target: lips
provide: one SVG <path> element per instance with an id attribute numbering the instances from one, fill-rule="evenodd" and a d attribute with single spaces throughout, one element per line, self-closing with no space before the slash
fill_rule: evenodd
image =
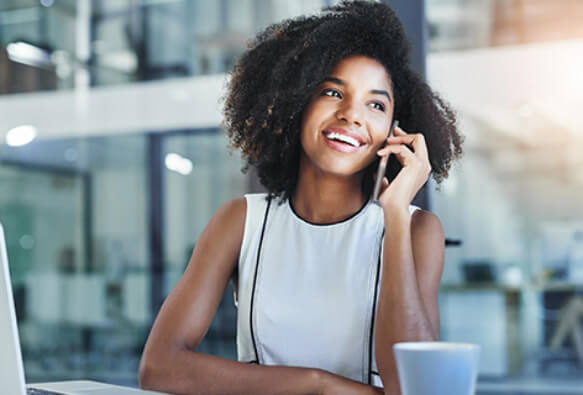
<path id="1" fill-rule="evenodd" d="M 350 145 L 354 147 L 358 147 L 365 144 L 364 140 L 359 134 L 343 128 L 329 128 L 323 131 L 323 133 L 326 138 L 330 140 L 337 141 Z"/>
<path id="2" fill-rule="evenodd" d="M 342 128 L 328 128 L 322 132 L 325 138 L 324 140 L 329 147 L 337 151 L 348 153 L 355 152 L 359 150 L 365 143 L 364 139 L 356 133 L 347 130 Z"/>

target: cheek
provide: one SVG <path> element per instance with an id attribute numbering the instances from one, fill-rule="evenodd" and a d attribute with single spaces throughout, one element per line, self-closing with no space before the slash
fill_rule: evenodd
<path id="1" fill-rule="evenodd" d="M 310 102 L 304 111 L 302 117 L 302 121 L 301 125 L 302 129 L 302 134 L 307 125 L 308 125 L 312 123 L 312 119 L 314 116 L 314 106 L 313 102 Z"/>
<path id="2" fill-rule="evenodd" d="M 389 133 L 389 129 L 392 123 L 394 115 L 394 108 L 389 108 L 384 116 L 371 122 L 373 126 L 375 132 L 373 138 L 375 140 L 375 144 L 381 145 L 384 144 Z"/>
<path id="3" fill-rule="evenodd" d="M 320 105 L 316 102 L 309 105 L 304 112 L 301 125 L 302 131 L 301 129 L 302 140 L 306 134 L 311 135 L 314 131 L 319 129 L 322 123 L 323 115 L 323 110 Z"/>
<path id="4" fill-rule="evenodd" d="M 388 136 L 388 132 L 390 127 L 390 120 L 385 119 L 383 120 L 379 120 L 374 123 L 374 129 L 373 127 L 374 132 L 372 133 L 375 146 L 376 145 L 382 145 L 385 141 Z"/>

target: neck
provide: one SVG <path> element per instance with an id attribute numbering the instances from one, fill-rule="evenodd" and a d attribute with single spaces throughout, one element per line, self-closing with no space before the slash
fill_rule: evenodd
<path id="1" fill-rule="evenodd" d="M 309 168 L 300 162 L 300 166 L 298 174 L 298 180 L 295 191 L 291 198 L 291 202 L 297 215 L 310 222 L 320 224 L 335 223 L 350 217 L 363 207 L 366 199 L 361 190 L 362 174 L 357 174 L 351 177 L 333 175 L 322 171 L 311 166 Z"/>

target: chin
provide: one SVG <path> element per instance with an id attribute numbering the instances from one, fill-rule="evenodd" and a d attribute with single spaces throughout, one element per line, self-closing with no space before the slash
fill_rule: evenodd
<path id="1" fill-rule="evenodd" d="M 354 176 L 362 172 L 367 166 L 363 165 L 360 166 L 356 165 L 351 161 L 339 161 L 335 160 L 327 163 L 323 163 L 322 166 L 319 166 L 322 171 L 329 174 L 340 177 L 349 177 Z"/>
<path id="2" fill-rule="evenodd" d="M 368 158 L 361 156 L 346 154 L 342 155 L 334 152 L 333 154 L 317 154 L 312 156 L 303 151 L 301 160 L 305 161 L 305 165 L 309 168 L 313 168 L 317 172 L 338 177 L 352 177 L 357 175 L 362 172 L 371 164 L 374 159 L 366 160 Z"/>

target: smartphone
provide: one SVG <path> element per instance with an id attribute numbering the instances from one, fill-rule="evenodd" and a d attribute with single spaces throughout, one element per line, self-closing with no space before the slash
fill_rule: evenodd
<path id="1" fill-rule="evenodd" d="M 373 192 L 373 200 L 378 200 L 379 195 L 383 177 L 385 176 L 386 169 L 387 167 L 388 157 L 382 157 L 379 161 L 379 165 L 377 171 L 377 175 L 375 184 Z M 391 125 L 387 138 L 394 136 L 394 130 L 398 125 L 399 121 L 394 119 Z M 386 138 L 383 147 L 383 149 L 386 145 Z"/>

